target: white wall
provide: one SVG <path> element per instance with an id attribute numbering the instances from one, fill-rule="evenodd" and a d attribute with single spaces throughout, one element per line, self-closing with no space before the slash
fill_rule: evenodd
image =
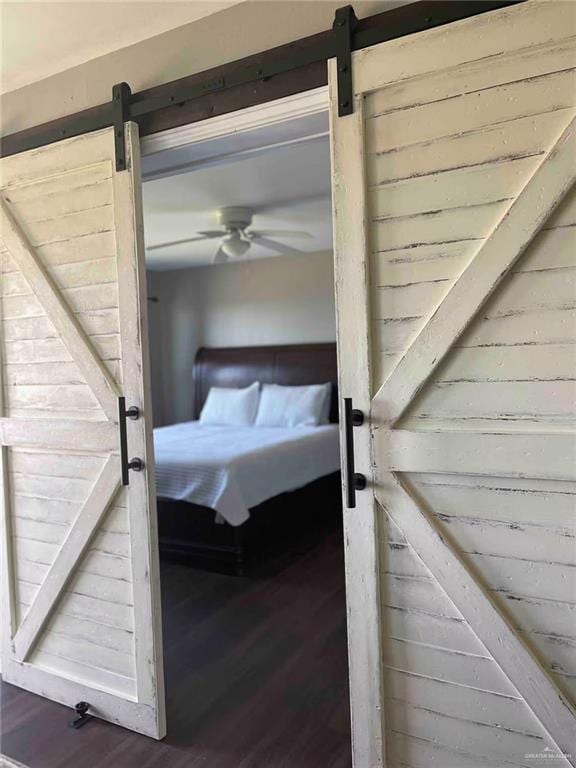
<path id="1" fill-rule="evenodd" d="M 190 418 L 192 399 L 191 374 L 195 354 L 199 346 L 239 346 L 321 342 L 335 340 L 335 319 L 332 252 L 322 252 L 299 256 L 281 257 L 173 271 L 148 273 L 148 294 L 159 298 L 158 304 L 149 304 L 151 332 L 151 347 L 155 418 L 157 424 L 182 421 Z"/>
<path id="2" fill-rule="evenodd" d="M 2 99 L 0 124 L 3 135 L 14 132 L 109 101 L 113 84 L 126 80 L 135 92 L 182 77 L 323 31 L 331 27 L 336 9 L 342 5 L 342 0 L 249 0 L 220 12 L 118 50 L 6 94 Z M 403 4 L 408 0 L 355 0 L 354 7 L 359 18 Z M 134 2 L 132 7 L 137 14 L 140 3 Z"/>

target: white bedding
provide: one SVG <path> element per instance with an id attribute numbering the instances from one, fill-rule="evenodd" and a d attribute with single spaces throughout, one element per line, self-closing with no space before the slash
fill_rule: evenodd
<path id="1" fill-rule="evenodd" d="M 229 524 L 237 526 L 249 519 L 249 508 L 286 491 L 294 490 L 339 469 L 338 427 L 334 424 L 311 427 L 285 428 L 213 426 L 193 421 L 155 429 L 154 436 L 157 493 L 158 497 L 186 501 L 215 509 Z"/>

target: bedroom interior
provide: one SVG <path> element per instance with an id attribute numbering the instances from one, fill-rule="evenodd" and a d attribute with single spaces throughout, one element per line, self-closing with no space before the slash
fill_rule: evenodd
<path id="1" fill-rule="evenodd" d="M 175 727 L 170 711 L 186 692 L 201 686 L 208 691 L 221 684 L 222 667 L 198 664 L 198 637 L 229 653 L 227 695 L 236 696 L 239 705 L 263 709 L 260 728 L 251 727 L 251 748 L 276 730 L 278 754 L 289 747 L 304 760 L 312 743 L 302 732 L 305 699 L 321 699 L 314 717 L 323 736 L 312 749 L 348 755 L 349 738 L 340 462 L 338 439 L 338 397 L 330 171 L 327 113 L 319 109 L 325 93 L 306 95 L 313 113 L 291 119 L 274 119 L 271 124 L 143 155 L 143 194 L 154 431 L 155 466 L 164 626 L 164 648 L 168 721 Z M 294 616 L 314 619 L 318 630 L 314 640 L 292 627 Z M 266 651 L 272 636 L 282 636 L 283 652 L 271 663 Z M 239 762 L 245 748 L 245 736 L 231 740 L 230 748 Z M 300 670 L 290 683 L 276 684 L 296 662 Z M 243 644 L 256 635 L 243 656 L 230 649 L 233 644 Z M 200 710 L 185 717 L 188 727 L 198 728 Z M 257 689 L 239 686 L 247 673 L 258 682 Z M 317 650 L 326 642 L 333 650 L 322 662 Z M 206 712 L 218 710 L 222 726 L 222 701 L 217 697 Z M 281 605 L 270 604 L 271 594 L 284 595 Z M 249 612 L 240 619 L 237 610 L 248 602 Z M 187 650 L 196 659 L 185 664 L 181 655 Z"/>

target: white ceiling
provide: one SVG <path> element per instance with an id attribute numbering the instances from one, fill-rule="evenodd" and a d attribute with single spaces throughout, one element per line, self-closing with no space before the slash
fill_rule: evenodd
<path id="1" fill-rule="evenodd" d="M 219 229 L 217 212 L 220 207 L 245 206 L 254 209 L 253 229 L 303 230 L 311 234 L 309 239 L 275 238 L 281 242 L 309 253 L 330 249 L 332 245 L 330 162 L 328 138 L 324 137 L 268 149 L 257 154 L 237 156 L 231 160 L 177 175 L 146 181 L 143 186 L 145 232 L 146 246 L 192 237 L 199 231 Z M 147 252 L 146 261 L 148 269 L 162 270 L 210 264 L 219 244 L 217 240 L 180 245 Z M 278 255 L 253 244 L 245 258 L 263 258 Z"/>
<path id="2" fill-rule="evenodd" d="M 0 4 L 1 44 L 0 92 L 5 93 L 50 76 L 98 57 L 215 13 L 236 4 L 242 0 L 201 0 L 173 2 L 150 2 L 143 0 L 108 2 L 73 0 L 66 2 L 54 2 L 50 0 L 21 1 L 2 0 Z"/>

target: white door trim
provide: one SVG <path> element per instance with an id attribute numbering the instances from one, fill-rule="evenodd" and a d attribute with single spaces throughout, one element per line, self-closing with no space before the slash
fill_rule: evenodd
<path id="1" fill-rule="evenodd" d="M 329 111 L 328 87 L 324 86 L 269 102 L 250 107 L 146 136 L 141 139 L 141 153 L 143 157 L 165 150 L 178 148 L 197 143 L 234 134 L 245 133 L 260 128 L 270 127 L 294 118 L 309 116 Z"/>

